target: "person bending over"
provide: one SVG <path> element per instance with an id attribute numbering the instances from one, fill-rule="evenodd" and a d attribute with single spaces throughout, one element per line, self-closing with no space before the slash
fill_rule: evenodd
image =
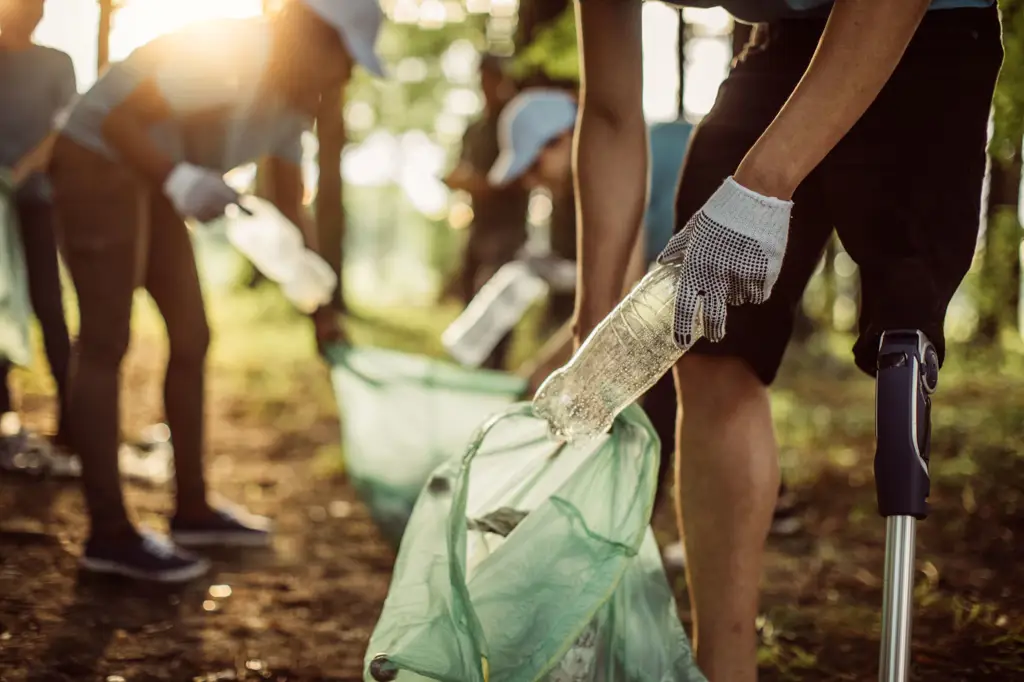
<path id="1" fill-rule="evenodd" d="M 768 394 L 790 336 L 795 308 L 834 228 L 861 270 L 862 304 L 854 360 L 863 371 L 874 374 L 881 333 L 888 329 L 919 329 L 944 353 L 943 322 L 948 303 L 970 265 L 978 231 L 989 109 L 1002 54 L 998 10 L 990 0 L 692 0 L 681 5 L 725 7 L 739 20 L 758 23 L 748 46 L 718 91 L 717 102 L 692 135 L 675 203 L 678 230 L 659 260 L 685 264 L 677 283 L 675 339 L 687 352 L 674 369 L 682 408 L 678 439 L 678 498 L 692 608 L 697 662 L 712 682 L 747 682 L 756 679 L 757 618 L 763 551 L 779 484 L 778 458 Z M 583 82 L 575 164 L 580 226 L 576 340 L 579 344 L 619 301 L 629 258 L 646 207 L 647 147 L 642 102 L 641 2 L 632 0 L 580 0 L 577 6 Z"/>
<path id="2" fill-rule="evenodd" d="M 83 484 L 92 528 L 81 562 L 84 569 L 164 582 L 186 581 L 207 571 L 208 563 L 180 547 L 267 544 L 270 526 L 266 519 L 215 504 L 208 498 L 202 463 L 204 432 L 204 366 L 210 334 L 185 217 L 211 221 L 239 198 L 221 177 L 227 170 L 269 155 L 275 202 L 284 215 L 303 228 L 308 247 L 316 248 L 315 230 L 302 211 L 301 136 L 311 125 L 321 94 L 345 86 L 356 63 L 379 75 L 383 71 L 373 48 L 383 17 L 376 0 L 299 0 L 270 18 L 227 20 L 192 27 L 160 37 L 113 66 L 73 105 L 55 143 L 50 170 L 54 187 L 61 247 L 78 295 L 82 324 L 70 375 L 72 435 L 81 455 Z M 128 347 L 133 293 L 138 286 L 148 290 L 166 323 L 170 350 L 164 386 L 165 411 L 174 446 L 177 508 L 171 523 L 172 541 L 135 529 L 127 516 L 118 475 L 118 382 L 120 365 Z M 336 316 L 326 307 L 313 315 L 318 342 L 340 335 Z"/>

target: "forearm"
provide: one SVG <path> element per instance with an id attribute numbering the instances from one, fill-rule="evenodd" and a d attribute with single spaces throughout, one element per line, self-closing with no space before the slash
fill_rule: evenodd
<path id="1" fill-rule="evenodd" d="M 104 138 L 117 153 L 122 160 L 142 176 L 161 188 L 175 166 L 175 162 L 155 145 L 148 132 L 146 124 L 138 118 L 128 115 L 112 115 L 105 120 L 102 129 Z"/>
<path id="2" fill-rule="evenodd" d="M 592 327 L 614 308 L 621 298 L 627 268 L 636 243 L 645 208 L 647 189 L 647 153 L 646 128 L 641 112 L 634 119 L 614 121 L 605 116 L 588 114 L 585 103 L 580 118 L 575 166 L 577 214 L 578 264 L 577 312 L 583 333 L 588 333 Z"/>
<path id="3" fill-rule="evenodd" d="M 485 176 L 475 172 L 463 162 L 455 169 L 445 177 L 444 182 L 451 189 L 465 191 L 472 194 L 481 195 L 486 194 L 492 191 L 492 187 Z"/>
<path id="4" fill-rule="evenodd" d="M 796 188 L 861 117 L 878 95 L 894 71 L 928 8 L 931 0 L 836 0 L 816 52 L 803 77 L 778 115 L 742 161 L 735 174 L 736 182 L 762 194 L 789 200 Z"/>

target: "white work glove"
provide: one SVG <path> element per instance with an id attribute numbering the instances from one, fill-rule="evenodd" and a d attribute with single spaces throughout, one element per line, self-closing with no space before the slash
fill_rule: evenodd
<path id="1" fill-rule="evenodd" d="M 703 336 L 714 342 L 720 341 L 726 334 L 727 305 L 760 304 L 767 300 L 780 273 L 786 246 L 792 202 L 764 196 L 742 187 L 730 177 L 672 239 L 658 258 L 660 264 L 683 264 L 677 277 L 673 333 L 676 345 L 685 350 Z"/>
<path id="2" fill-rule="evenodd" d="M 176 166 L 166 180 L 163 187 L 164 192 L 180 216 L 194 218 L 202 222 L 210 221 L 222 215 L 228 205 L 235 203 L 240 199 L 238 193 L 226 184 L 220 173 L 184 162 Z"/>

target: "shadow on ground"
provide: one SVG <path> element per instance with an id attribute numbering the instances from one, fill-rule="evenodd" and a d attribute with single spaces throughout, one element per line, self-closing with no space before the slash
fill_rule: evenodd
<path id="1" fill-rule="evenodd" d="M 210 391 L 210 472 L 219 493 L 275 518 L 279 532 L 272 552 L 214 555 L 215 573 L 180 590 L 155 589 L 121 581 L 79 579 L 75 566 L 85 534 L 81 500 L 74 485 L 0 478 L 0 677 L 4 682 L 254 680 L 313 682 L 361 679 L 363 651 L 386 593 L 393 558 L 337 466 L 338 427 L 326 372 L 312 356 L 275 370 L 259 363 L 226 366 L 223 355 L 212 371 Z M 827 368 L 812 359 L 806 365 L 790 362 L 775 401 L 788 480 L 808 508 L 805 531 L 793 538 L 772 541 L 760 621 L 762 680 L 873 680 L 876 674 L 884 524 L 875 516 L 872 478 L 872 383 L 845 370 Z M 1024 680 L 1024 598 L 1015 577 L 1024 555 L 1024 463 L 1019 434 L 1024 420 L 1024 382 L 1019 375 L 982 376 L 965 371 L 951 377 L 939 392 L 935 434 L 935 514 L 920 528 L 914 638 L 915 680 Z M 160 417 L 158 370 L 164 356 L 150 344 L 136 344 L 124 371 L 126 428 L 134 430 Z M 139 521 L 162 529 L 171 510 L 169 491 L 131 487 L 128 500 Z M 45 427 L 50 416 L 46 397 L 30 393 L 24 400 L 27 422 Z M 662 541 L 674 538 L 671 510 L 666 508 L 655 522 Z M 687 623 L 683 576 L 672 575 Z"/>

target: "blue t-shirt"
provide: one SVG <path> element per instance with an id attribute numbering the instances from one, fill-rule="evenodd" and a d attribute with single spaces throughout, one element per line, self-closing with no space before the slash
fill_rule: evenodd
<path id="1" fill-rule="evenodd" d="M 26 50 L 12 52 L 0 49 L 0 142 L 0 166 L 13 166 L 47 137 L 53 128 L 55 116 L 73 100 L 76 93 L 76 79 L 71 59 L 67 54 L 51 48 L 34 45 Z M 37 200 L 50 200 L 50 186 L 44 175 L 36 174 L 26 180 L 19 191 L 19 197 Z"/>
<path id="2" fill-rule="evenodd" d="M 172 112 L 171 117 L 150 127 L 150 138 L 173 159 L 224 172 L 267 155 L 298 164 L 302 161 L 301 135 L 313 126 L 311 118 L 287 105 L 281 97 L 263 88 L 271 53 L 272 36 L 269 24 L 262 19 L 225 19 L 209 24 L 198 24 L 160 37 L 133 52 L 125 61 L 113 64 L 71 108 L 61 128 L 63 135 L 112 159 L 117 155 L 107 144 L 101 129 L 106 116 L 148 78 L 152 77 Z"/>
<path id="3" fill-rule="evenodd" d="M 651 125 L 649 129 L 650 165 L 648 203 L 644 221 L 645 239 L 645 253 L 648 264 L 654 262 L 673 235 L 675 226 L 675 198 L 681 168 L 693 126 L 685 121 L 673 121 Z"/>
<path id="4" fill-rule="evenodd" d="M 783 18 L 792 18 L 821 15 L 827 15 L 834 0 L 665 0 L 670 4 L 679 6 L 703 8 L 722 7 L 740 21 L 752 23 L 770 21 Z M 959 8 L 978 8 L 989 7 L 995 4 L 995 0 L 933 0 L 930 9 L 935 10 Z"/>

